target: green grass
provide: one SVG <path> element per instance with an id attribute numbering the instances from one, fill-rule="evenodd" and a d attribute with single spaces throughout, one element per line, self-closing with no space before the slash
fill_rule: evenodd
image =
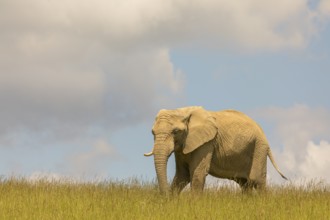
<path id="1" fill-rule="evenodd" d="M 138 181 L 116 182 L 107 181 L 100 183 L 76 183 L 68 181 L 61 182 L 55 181 L 51 182 L 44 180 L 32 182 L 22 178 L 10 178 L 8 179 L 0 179 L 0 219 L 129 219 L 249 219 L 330 219 L 330 191 L 328 187 L 311 182 L 299 187 L 293 185 L 283 186 L 272 186 L 264 193 L 253 193 L 249 195 L 242 195 L 237 188 L 230 186 L 219 187 L 218 189 L 210 188 L 200 195 L 192 194 L 188 191 L 183 192 L 180 196 L 172 197 L 164 197 L 159 195 L 156 185 L 151 183 L 142 183 Z"/>

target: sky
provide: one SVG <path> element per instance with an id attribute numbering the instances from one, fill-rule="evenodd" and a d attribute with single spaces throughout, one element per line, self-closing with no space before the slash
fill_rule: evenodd
<path id="1" fill-rule="evenodd" d="M 151 151 L 153 144 L 151 128 L 158 110 L 197 105 L 209 110 L 235 109 L 244 112 L 253 118 L 263 127 L 280 169 L 292 180 L 302 180 L 318 179 L 330 183 L 330 86 L 330 0 L 243 0 L 226 1 L 222 0 L 151 0 L 72 0 L 68 1 L 56 0 L 0 0 L 0 175 L 5 178 L 14 175 L 35 179 L 41 176 L 58 179 L 67 177 L 84 180 L 108 179 L 121 180 L 132 178 L 152 180 L 156 177 L 152 158 L 144 158 L 143 153 Z M 283 182 L 270 163 L 268 163 L 268 178 L 274 182 Z M 171 157 L 168 168 L 170 179 L 174 174 L 174 162 Z"/>

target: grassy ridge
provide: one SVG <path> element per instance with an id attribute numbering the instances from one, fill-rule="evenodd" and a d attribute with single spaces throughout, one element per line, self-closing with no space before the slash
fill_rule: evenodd
<path id="1" fill-rule="evenodd" d="M 330 219 L 330 191 L 323 187 L 312 184 L 307 184 L 302 187 L 289 186 L 283 187 L 270 187 L 266 193 L 243 195 L 237 190 L 229 186 L 216 189 L 208 189 L 201 195 L 194 195 L 189 192 L 185 192 L 175 197 L 163 197 L 159 195 L 155 184 L 145 183 L 139 183 L 138 181 L 124 182 L 83 183 L 38 181 L 32 183 L 22 178 L 20 179 L 0 179 L 0 219 Z"/>

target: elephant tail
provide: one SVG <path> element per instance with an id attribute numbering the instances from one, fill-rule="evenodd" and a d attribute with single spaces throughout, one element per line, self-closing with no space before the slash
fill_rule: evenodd
<path id="1" fill-rule="evenodd" d="M 268 148 L 268 156 L 274 167 L 277 171 L 282 177 L 283 178 L 286 180 L 288 180 L 288 178 L 284 176 L 284 175 L 279 169 L 274 159 L 272 152 L 270 148 Z"/>

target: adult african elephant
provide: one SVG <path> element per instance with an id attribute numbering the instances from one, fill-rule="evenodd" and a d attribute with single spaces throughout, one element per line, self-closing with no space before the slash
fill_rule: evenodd
<path id="1" fill-rule="evenodd" d="M 176 164 L 176 172 L 171 186 L 171 190 L 179 193 L 190 182 L 192 191 L 202 191 L 204 187 L 205 181 L 207 174 L 221 178 L 225 178 L 236 181 L 241 187 L 243 191 L 254 189 L 264 189 L 266 182 L 266 167 L 267 157 L 268 155 L 274 167 L 283 178 L 287 179 L 280 171 L 275 162 L 265 135 L 260 126 L 245 114 L 234 110 L 227 110 L 215 112 L 206 110 L 201 107 L 186 107 L 173 110 L 160 110 L 155 120 L 152 130 L 154 137 L 154 149 L 149 153 L 144 156 L 149 156 L 154 155 L 154 161 L 159 185 L 161 193 L 169 193 L 169 187 L 167 181 L 167 162 L 170 155 L 174 152 Z"/>

